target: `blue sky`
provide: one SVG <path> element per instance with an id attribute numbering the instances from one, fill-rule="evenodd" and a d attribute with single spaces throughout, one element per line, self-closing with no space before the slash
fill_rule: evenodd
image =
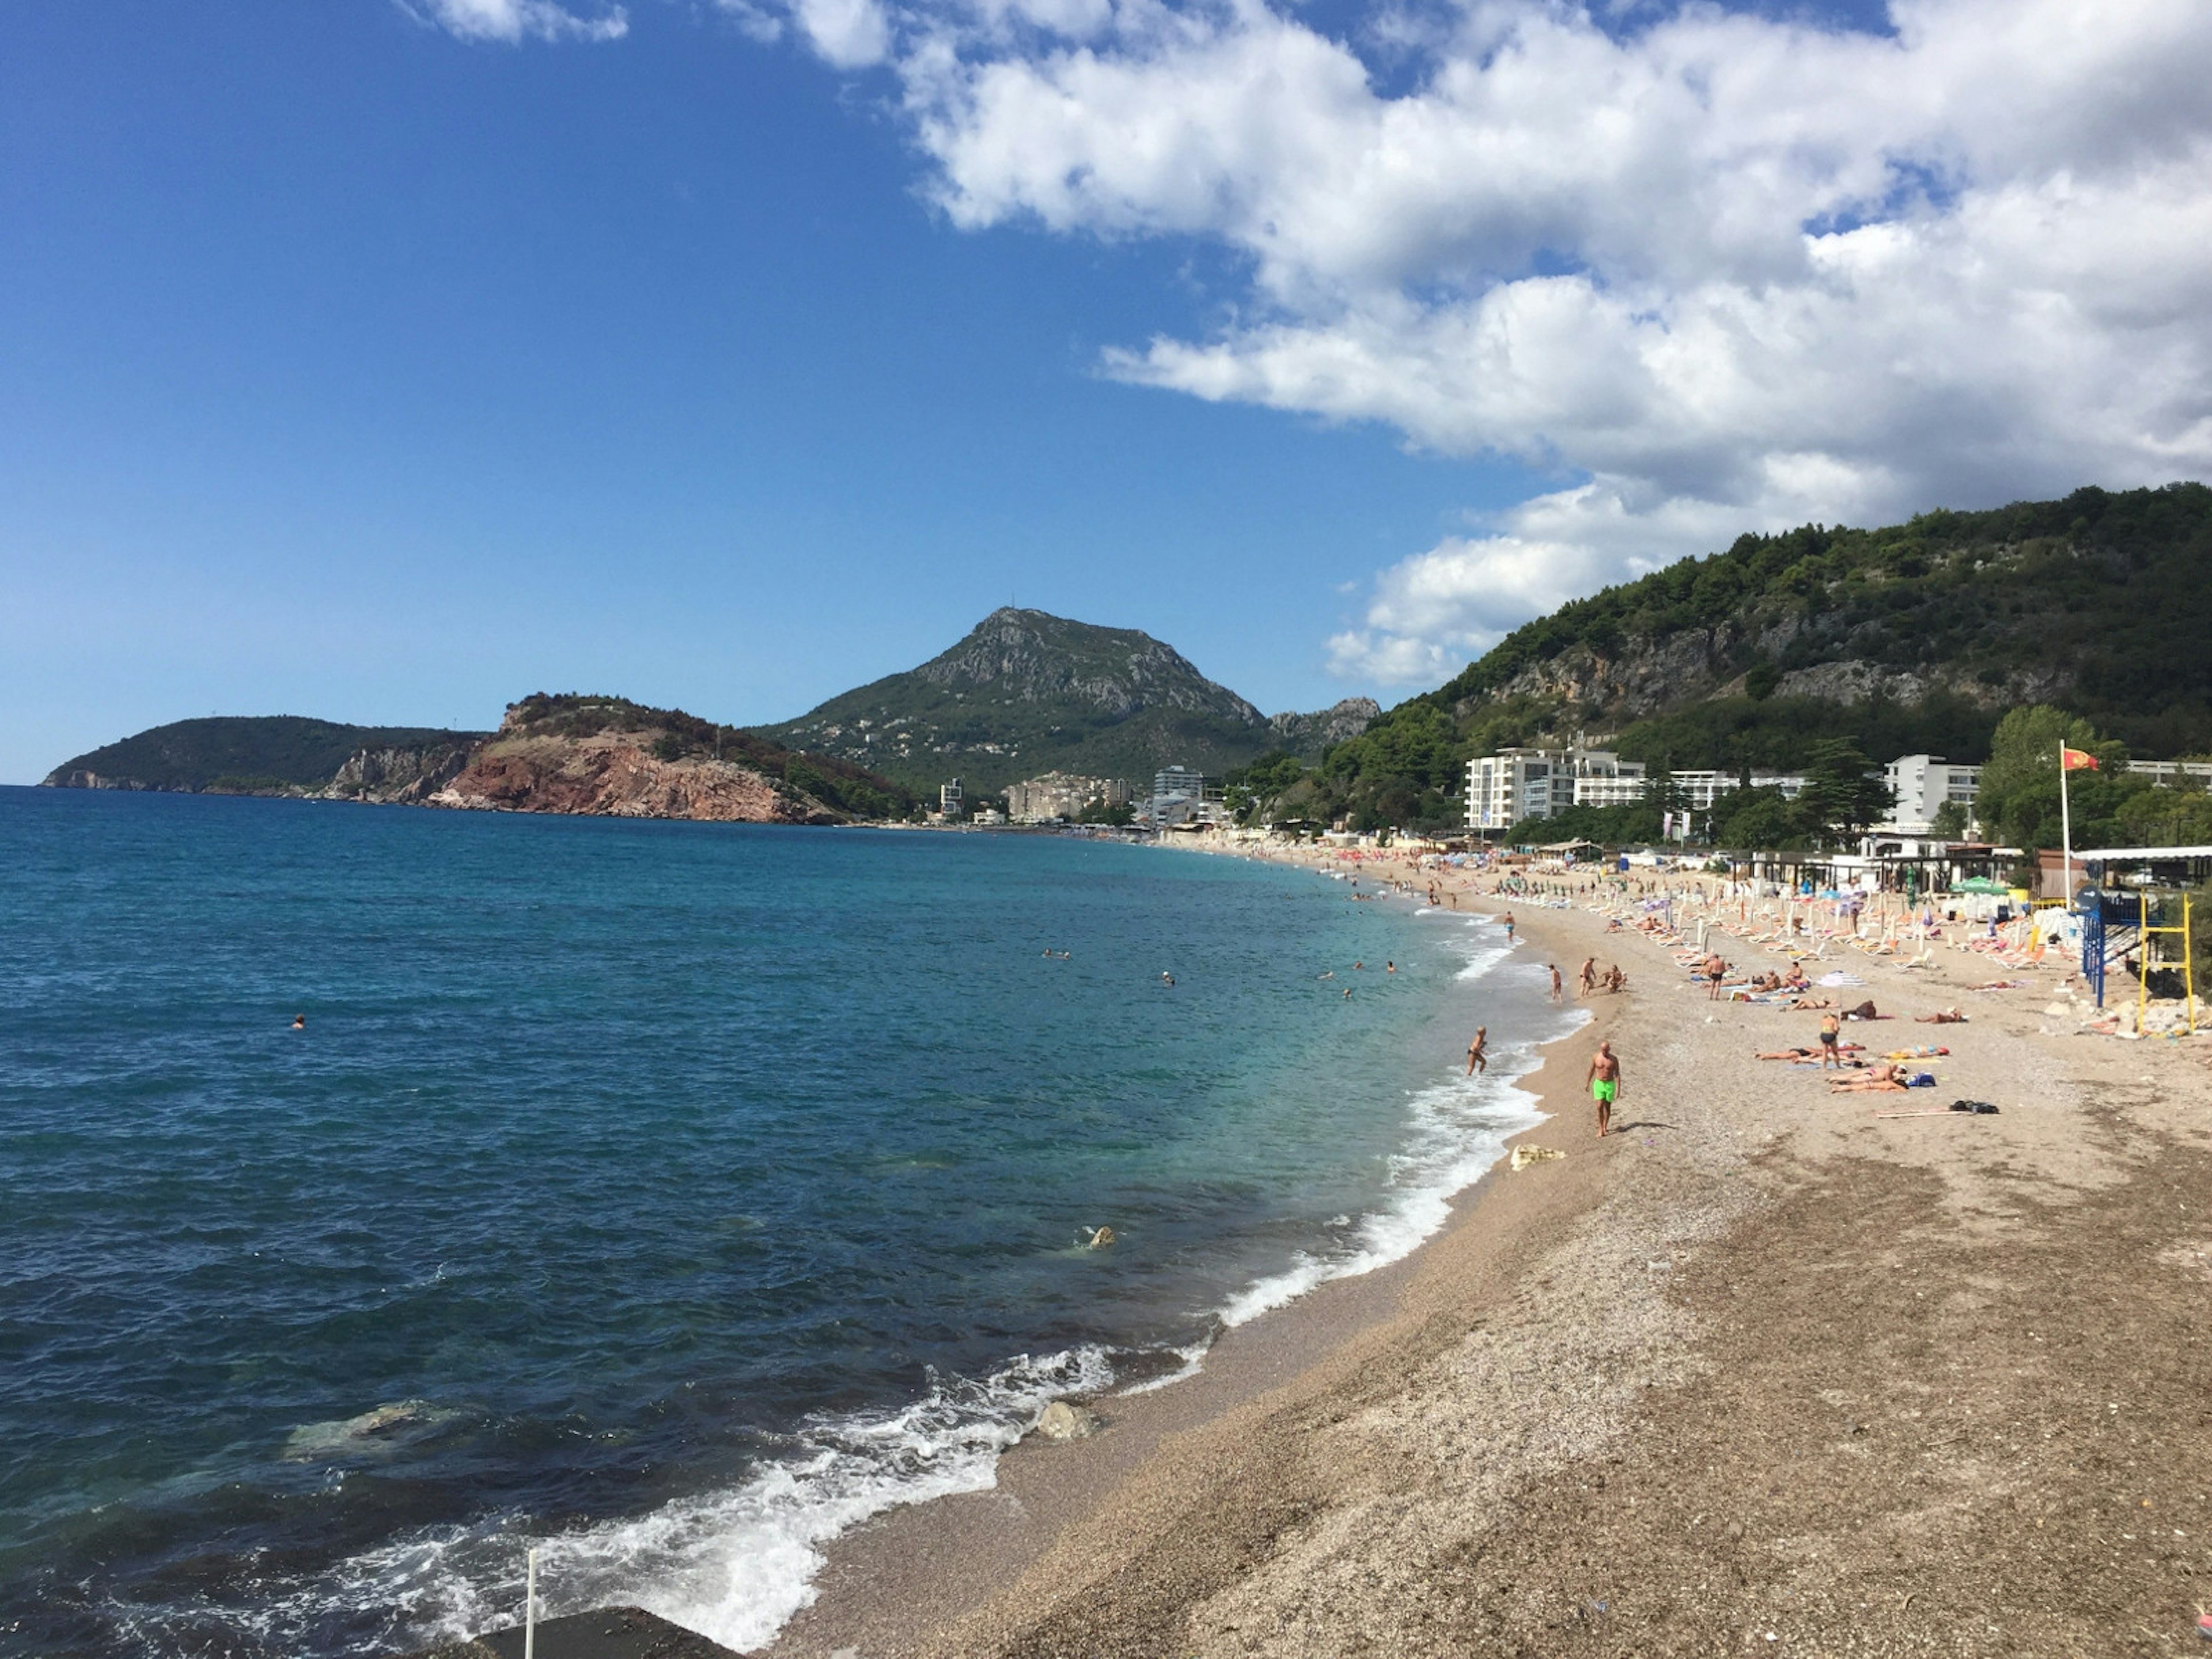
<path id="1" fill-rule="evenodd" d="M 917 195 L 908 142 L 870 87 L 714 18 L 653 10 L 610 46 L 464 44 L 374 0 L 300 4 L 57 4 L 15 9 L 0 70 L 0 780 L 30 782 L 67 756 L 158 721 L 201 714 L 297 712 L 374 723 L 495 724 L 505 702 L 536 689 L 605 689 L 739 722 L 789 718 L 838 690 L 927 658 L 1006 600 L 1153 632 L 1266 708 L 1319 706 L 1358 689 L 1323 672 L 1323 636 L 1351 604 L 1335 587 L 1434 539 L 1468 506 L 1528 494 L 1518 467 L 1411 458 L 1391 433 L 1192 401 L 1101 376 L 1100 346 L 1189 325 L 1210 309 L 1206 248 L 954 231 Z"/>
<path id="2" fill-rule="evenodd" d="M 10 9 L 0 42 L 0 781 L 30 782 L 67 756 L 159 721 L 210 713 L 302 713 L 373 723 L 484 725 L 528 690 L 602 689 L 731 721 L 770 721 L 933 654 L 1006 600 L 1153 633 L 1270 711 L 1431 685 L 1512 624 L 1575 593 L 1758 528 L 2191 475 L 2212 449 L 2205 395 L 2204 8 L 2148 0 L 2071 55 L 2053 44 L 2083 13 L 2051 0 L 1918 0 L 1901 38 L 1880 6 L 1742 14 L 1640 6 L 1163 6 L 1152 0 L 210 0 L 200 5 L 39 0 Z M 2005 213 L 2081 215 L 2080 249 L 2146 238 L 2128 267 L 2020 253 Z M 1994 293 L 1960 280 L 2002 255 L 2021 272 Z M 2168 370 L 2153 384 L 2114 368 L 2155 347 Z"/>

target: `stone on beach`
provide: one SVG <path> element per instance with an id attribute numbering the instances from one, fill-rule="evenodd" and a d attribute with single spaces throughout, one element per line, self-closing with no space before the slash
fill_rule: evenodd
<path id="1" fill-rule="evenodd" d="M 1097 1432 L 1104 1426 L 1103 1419 L 1086 1408 L 1066 1401 L 1054 1401 L 1046 1407 L 1036 1426 L 1035 1433 L 1052 1441 L 1065 1442 L 1085 1438 Z"/>

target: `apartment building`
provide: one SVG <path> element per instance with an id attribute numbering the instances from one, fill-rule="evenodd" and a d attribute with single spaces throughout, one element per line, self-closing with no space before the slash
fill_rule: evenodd
<path id="1" fill-rule="evenodd" d="M 1948 802 L 1971 810 L 1978 789 L 1980 766 L 1948 763 L 1943 757 L 1927 754 L 1901 756 L 1885 768 L 1885 781 L 1896 799 L 1890 817 L 1891 825 L 1905 833 L 1923 835 L 1931 830 L 1938 811 Z"/>
<path id="2" fill-rule="evenodd" d="M 1611 807 L 1644 800 L 1653 782 L 1646 763 L 1622 759 L 1611 750 L 1577 746 L 1563 749 L 1510 748 L 1469 761 L 1466 823 L 1476 833 L 1501 830 L 1525 818 L 1549 818 L 1568 805 Z M 1696 769 L 1671 774 L 1676 805 L 1697 812 L 1709 811 L 1718 797 L 1743 786 L 1739 774 Z M 1777 787 L 1792 799 L 1806 787 L 1803 775 L 1754 771 L 1751 775 L 1752 786 Z"/>
<path id="3" fill-rule="evenodd" d="M 1559 787 L 1561 805 L 1572 801 L 1572 773 L 1561 774 L 1565 757 L 1559 750 L 1517 747 L 1470 759 L 1466 797 L 1467 826 L 1478 833 L 1501 830 L 1526 817 L 1547 817 L 1552 815 L 1554 787 Z"/>
<path id="4" fill-rule="evenodd" d="M 1128 804 L 1129 788 L 1124 781 L 1065 774 L 1057 770 L 1008 787 L 1008 816 L 1012 822 L 1035 823 L 1075 818 L 1094 804 L 1111 807 Z"/>

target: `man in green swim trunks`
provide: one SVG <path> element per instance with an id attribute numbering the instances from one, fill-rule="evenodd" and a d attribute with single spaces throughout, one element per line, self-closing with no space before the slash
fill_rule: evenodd
<path id="1" fill-rule="evenodd" d="M 1598 1137 L 1602 1138 L 1607 1134 L 1612 1106 L 1617 1098 L 1622 1079 L 1620 1061 L 1611 1051 L 1609 1039 L 1601 1042 L 1590 1062 L 1587 1080 L 1596 1107 Z"/>

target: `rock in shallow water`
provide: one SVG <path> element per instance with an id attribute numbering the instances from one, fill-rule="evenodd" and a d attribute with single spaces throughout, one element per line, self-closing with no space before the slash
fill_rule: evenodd
<path id="1" fill-rule="evenodd" d="M 1054 1441 L 1061 1442 L 1083 1438 L 1098 1431 L 1103 1425 L 1103 1420 L 1094 1413 L 1066 1401 L 1054 1401 L 1046 1407 L 1036 1427 L 1035 1433 Z"/>

